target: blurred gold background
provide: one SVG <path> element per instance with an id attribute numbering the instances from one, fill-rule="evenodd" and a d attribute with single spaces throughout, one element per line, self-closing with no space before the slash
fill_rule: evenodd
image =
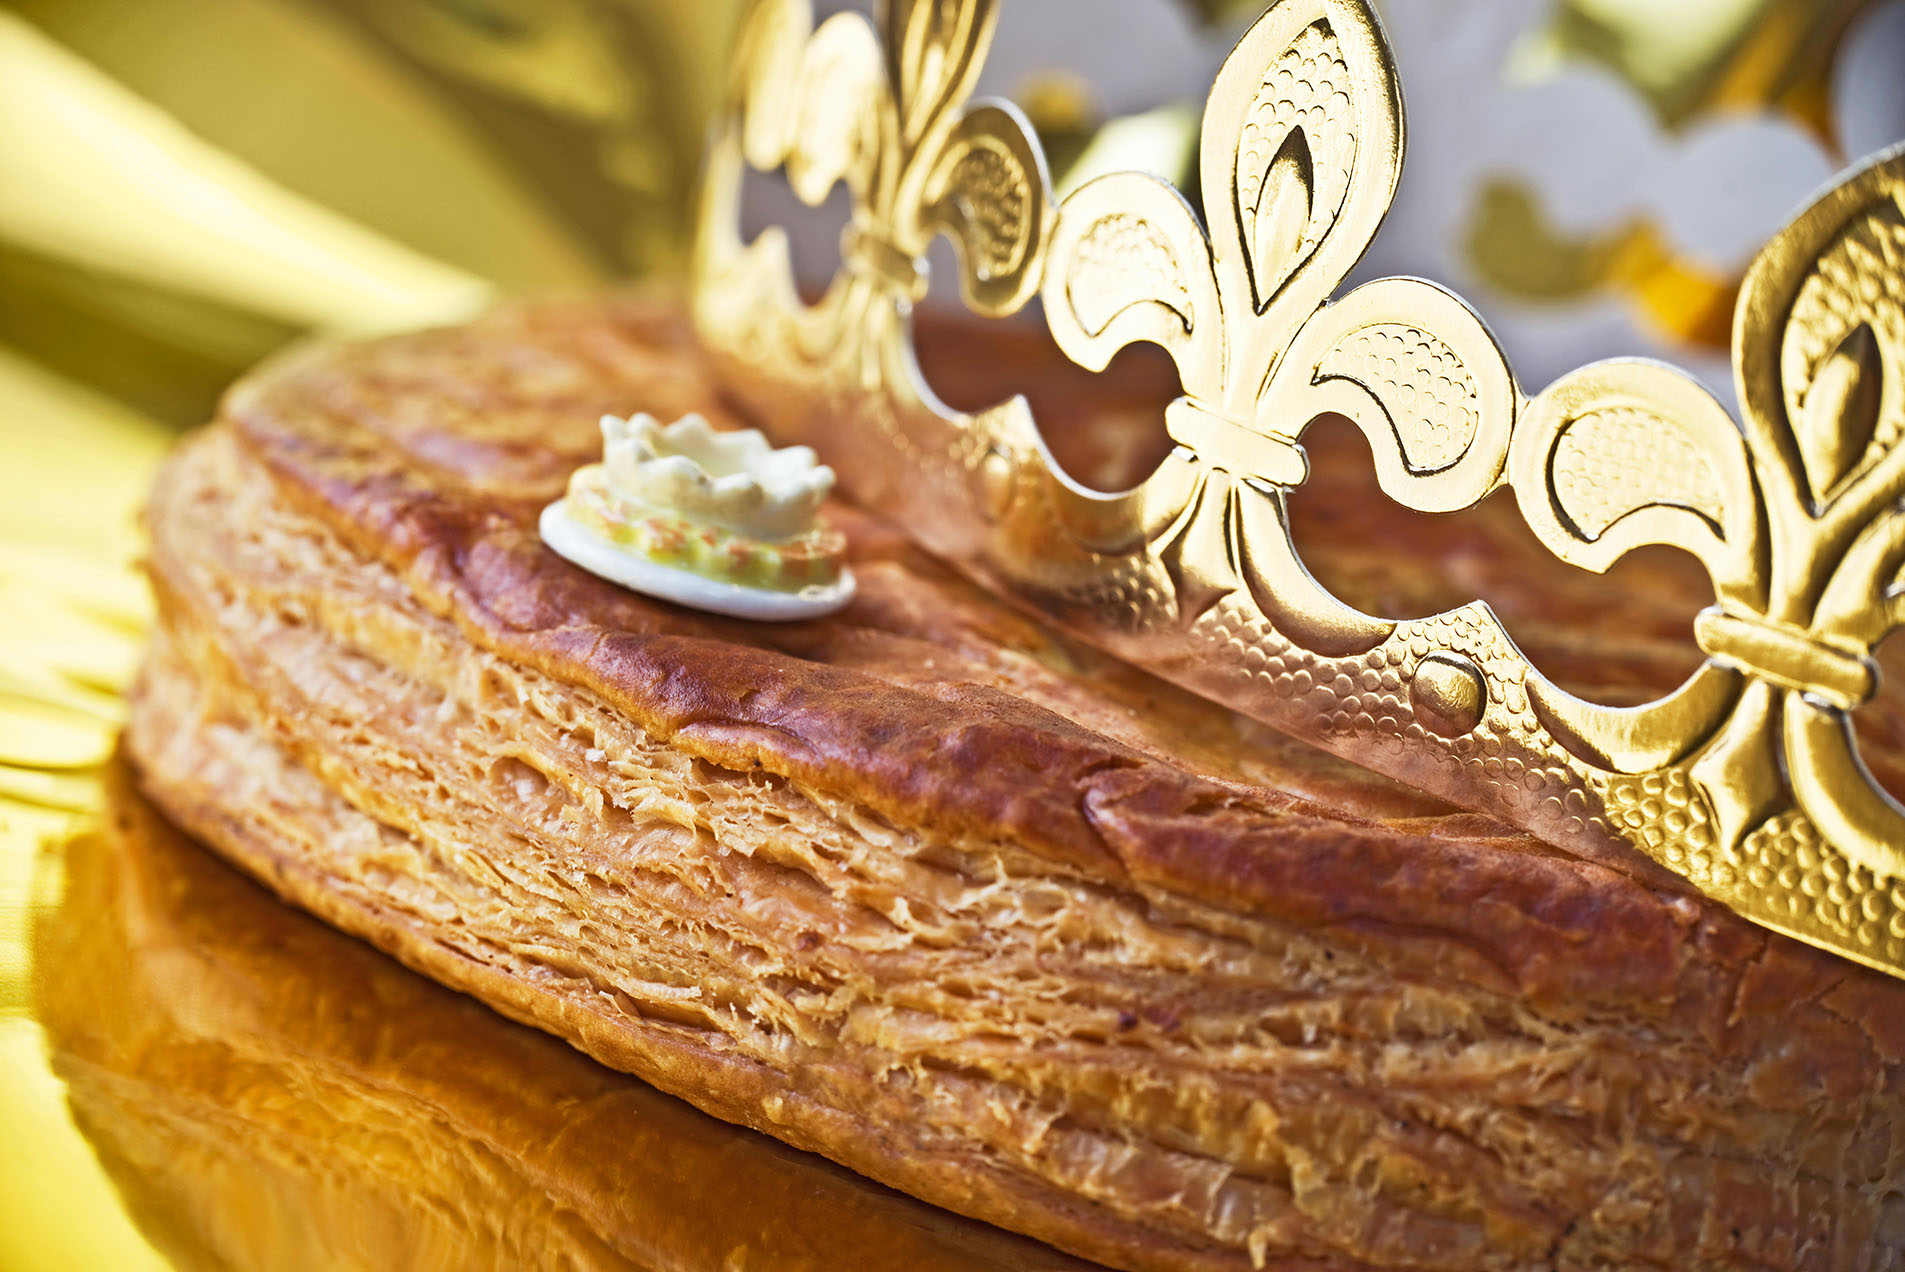
<path id="1" fill-rule="evenodd" d="M 229 380 L 288 341 L 455 321 L 513 294 L 583 290 L 680 271 L 700 141 L 723 86 L 726 46 L 744 0 L 22 0 L 0 7 L 0 1272 L 162 1266 L 74 1124 L 33 1004 L 32 929 L 72 920 L 65 847 L 98 825 L 122 692 L 138 660 L 148 603 L 136 571 L 135 511 L 156 463 L 176 433 L 208 418 Z M 1897 68 L 1905 62 L 1905 0 L 1387 0 L 1410 113 L 1410 169 L 1375 265 L 1423 271 L 1461 287 L 1496 324 L 1534 386 L 1550 363 L 1614 352 L 1664 353 L 1710 371 L 1719 364 L 1738 271 L 1724 252 L 1702 253 L 1672 213 L 1706 198 L 1720 216 L 1743 198 L 1683 155 L 1744 126 L 1765 129 L 1799 191 L 1873 145 L 1905 137 Z M 983 87 L 1018 98 L 1042 132 L 1061 188 L 1094 170 L 1141 165 L 1188 183 L 1197 108 L 1231 37 L 1263 7 L 1256 0 L 1005 0 L 995 72 Z M 1565 155 L 1600 145 L 1592 111 L 1614 111 L 1660 158 L 1654 211 L 1623 204 L 1584 220 L 1589 194 L 1555 196 L 1509 136 L 1479 162 L 1469 120 L 1516 111 L 1528 99 L 1580 124 L 1548 147 Z M 1039 65 L 1066 26 L 1096 33 L 1075 65 Z"/>

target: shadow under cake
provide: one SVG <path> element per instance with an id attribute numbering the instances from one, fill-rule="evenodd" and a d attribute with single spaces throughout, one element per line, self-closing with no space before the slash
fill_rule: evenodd
<path id="1" fill-rule="evenodd" d="M 443 981 L 695 1104 L 933 1202 L 1125 1268 L 1484 1269 L 1621 1267 L 1860 1270 L 1905 1268 L 1905 985 L 1753 926 L 1641 859 L 1586 862 L 1315 751 L 1060 638 L 921 556 L 890 528 L 837 503 L 861 592 L 831 619 L 772 628 L 699 616 L 618 590 L 563 563 L 536 539 L 535 513 L 597 449 L 600 414 L 708 412 L 729 424 L 676 309 L 653 298 L 514 308 L 464 328 L 305 351 L 254 374 L 166 467 L 148 511 L 161 624 L 134 701 L 128 744 L 152 799 L 182 825 L 299 905 Z M 1510 590 L 1506 619 L 1534 656 L 1562 649 L 1605 684 L 1651 684 L 1686 657 L 1657 615 L 1689 603 L 1671 569 L 1614 582 L 1553 569 Z M 1467 576 L 1507 580 L 1523 563 L 1484 536 L 1465 549 Z M 1394 508 L 1365 498 L 1359 517 L 1377 526 Z M 1331 567 L 1357 573 L 1353 536 Z"/>

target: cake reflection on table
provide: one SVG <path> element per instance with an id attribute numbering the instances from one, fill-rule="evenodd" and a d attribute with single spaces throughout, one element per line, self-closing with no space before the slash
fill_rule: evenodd
<path id="1" fill-rule="evenodd" d="M 76 1120 L 152 1241 L 183 1268 L 664 1269 L 1083 1269 L 1085 1265 L 1033 1243 L 925 1206 L 751 1132 L 722 1123 L 403 969 L 393 960 L 283 905 L 169 827 L 116 766 L 107 776 L 108 825 L 65 846 L 66 897 L 37 928 L 37 1007 Z"/>

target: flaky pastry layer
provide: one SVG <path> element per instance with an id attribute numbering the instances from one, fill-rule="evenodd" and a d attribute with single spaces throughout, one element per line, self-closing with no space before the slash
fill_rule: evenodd
<path id="1" fill-rule="evenodd" d="M 130 775 L 117 763 L 106 772 L 106 825 L 62 846 L 60 901 L 34 915 L 34 1008 L 74 1117 L 147 1237 L 181 1270 L 256 1269 L 274 1272 L 486 1272 L 695 1272 L 743 1266 L 790 1272 L 1084 1272 L 1086 1265 L 1022 1238 L 939 1211 L 755 1133 L 708 1118 L 640 1081 L 597 1065 L 551 1036 L 517 1026 L 278 901 L 183 836 L 131 788 Z"/>

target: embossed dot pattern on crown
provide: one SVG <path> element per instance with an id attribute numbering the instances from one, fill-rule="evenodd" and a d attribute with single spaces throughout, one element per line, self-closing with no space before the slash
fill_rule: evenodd
<path id="1" fill-rule="evenodd" d="M 1562 509 L 1586 537 L 1598 538 L 1630 508 L 1666 503 L 1687 507 L 1719 523 L 1724 507 L 1717 480 L 1702 451 L 1675 422 L 1634 408 L 1612 408 L 1585 413 L 1572 422 L 1556 444 L 1551 480 Z"/>
<path id="2" fill-rule="evenodd" d="M 1412 471 L 1438 472 L 1456 461 L 1470 448 L 1479 426 L 1478 392 L 1473 376 L 1442 340 L 1417 328 L 1387 323 L 1367 326 L 1354 334 L 1320 363 L 1320 374 L 1351 379 L 1371 391 L 1392 418 L 1411 422 L 1407 435 L 1398 434 L 1398 442 Z"/>
<path id="3" fill-rule="evenodd" d="M 1081 257 L 1139 275 L 1158 302 L 1174 310 L 1187 332 L 1199 320 L 1188 291 L 1178 279 L 1180 264 L 1166 239 L 1147 221 L 1135 215 L 1121 215 L 1102 219 L 1080 246 Z M 1084 292 L 1077 300 L 1088 330 L 1101 333 L 1118 313 L 1093 294 Z"/>
<path id="4" fill-rule="evenodd" d="M 1823 931 L 1854 945 L 1870 959 L 1895 964 L 1905 961 L 1905 880 L 1878 880 L 1869 869 L 1851 863 L 1825 843 L 1814 825 L 1798 810 L 1791 810 L 1765 823 L 1745 838 L 1738 854 L 1739 881 L 1766 899 L 1762 920 L 1799 934 Z"/>
<path id="5" fill-rule="evenodd" d="M 1305 29 L 1265 77 L 1247 115 L 1240 143 L 1238 169 L 1244 175 L 1237 193 L 1240 207 L 1250 209 L 1260 206 L 1274 153 L 1290 129 L 1301 127 L 1316 165 L 1313 203 L 1295 254 L 1300 258 L 1312 251 L 1341 211 L 1348 188 L 1356 144 L 1348 87 L 1350 74 L 1333 31 L 1319 22 Z"/>
<path id="6" fill-rule="evenodd" d="M 1884 279 L 1905 279 L 1905 209 L 1892 203 L 1873 210 L 1842 232 L 1819 260 L 1817 271 L 1799 288 L 1781 348 L 1782 376 L 1789 393 L 1788 411 L 1802 410 L 1805 390 L 1842 337 L 1861 323 L 1870 324 L 1882 347 L 1890 350 L 1894 359 L 1905 358 L 1905 287 L 1884 285 Z M 1894 393 L 1885 401 L 1868 448 L 1855 467 L 1861 467 L 1898 445 L 1905 430 L 1905 393 Z"/>

